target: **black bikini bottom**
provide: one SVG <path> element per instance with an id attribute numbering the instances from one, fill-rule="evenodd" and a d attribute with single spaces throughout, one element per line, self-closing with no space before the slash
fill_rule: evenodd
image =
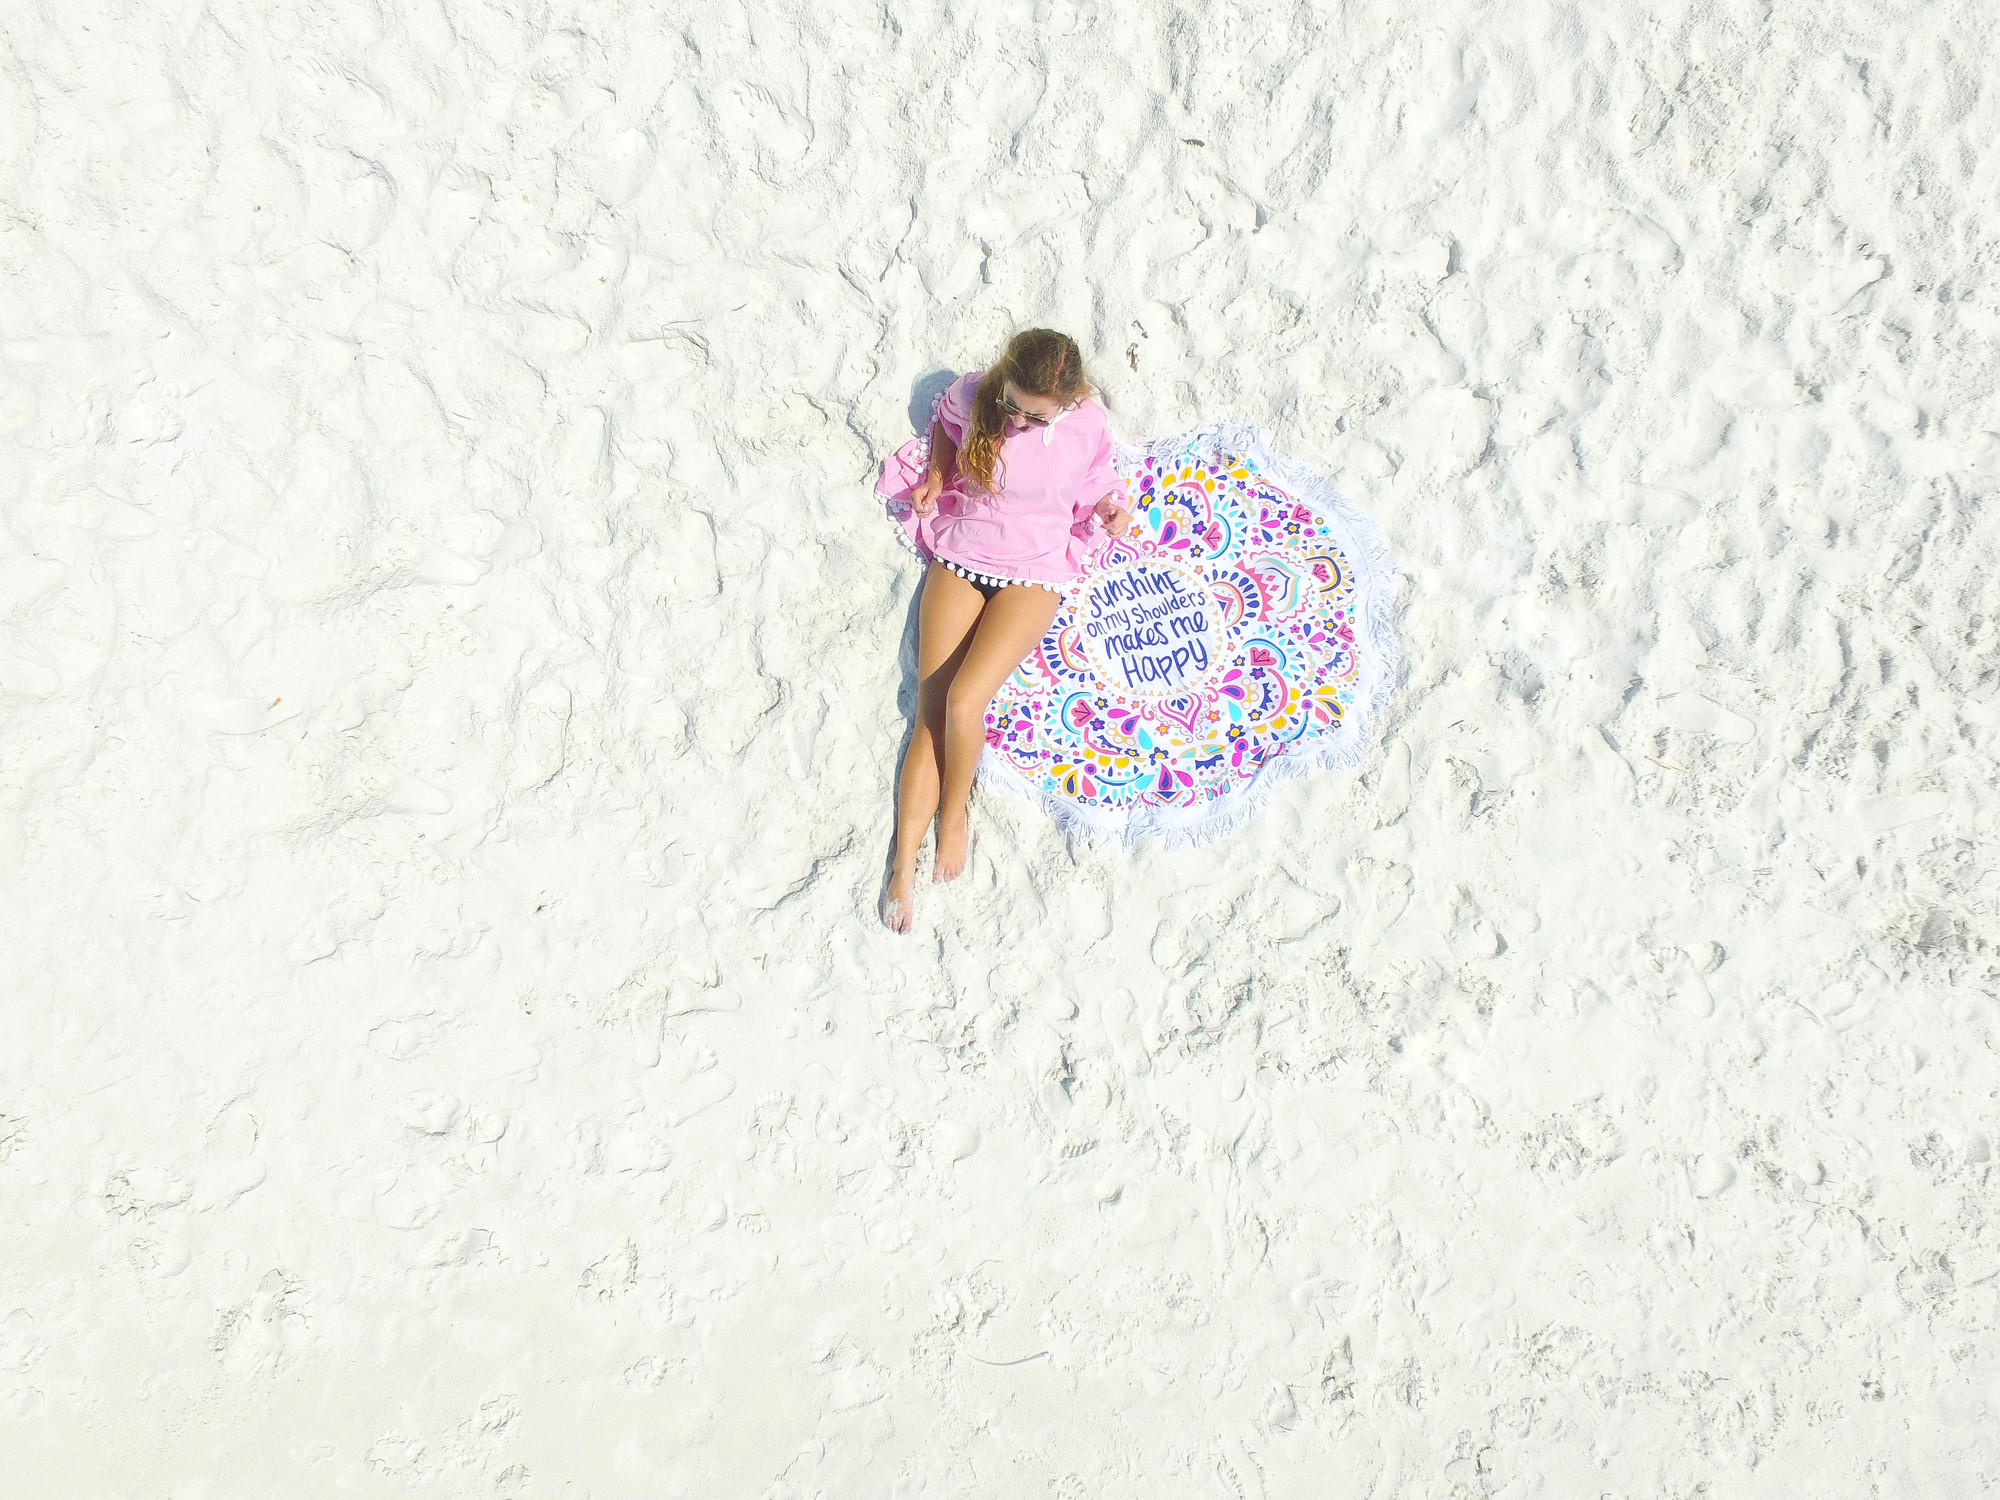
<path id="1" fill-rule="evenodd" d="M 942 558 L 935 558 L 938 564 L 970 584 L 979 591 L 984 599 L 991 600 L 1002 588 L 1021 584 L 1026 581 L 996 578 L 978 573 L 964 566 Z M 1061 593 L 1059 589 L 1047 584 L 1033 583 L 1026 586 L 1048 588 L 1053 592 Z"/>

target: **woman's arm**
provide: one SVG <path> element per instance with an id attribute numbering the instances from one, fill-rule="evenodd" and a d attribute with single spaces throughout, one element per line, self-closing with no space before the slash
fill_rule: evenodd
<path id="1" fill-rule="evenodd" d="M 941 421 L 933 421 L 930 442 L 930 459 L 925 475 L 911 494 L 912 506 L 919 516 L 928 516 L 934 510 L 937 498 L 954 468 L 959 447 Z"/>
<path id="2" fill-rule="evenodd" d="M 1103 421 L 1101 407 L 1093 405 L 1089 409 L 1100 424 L 1093 455 L 1079 485 L 1079 493 L 1089 495 L 1093 489 L 1100 492 L 1095 500 L 1078 503 L 1075 514 L 1078 522 L 1092 522 L 1114 537 L 1124 534 L 1132 512 L 1124 500 L 1124 483 L 1115 466 L 1115 445 L 1107 423 Z"/>
<path id="3" fill-rule="evenodd" d="M 948 479 L 954 467 L 958 451 L 958 445 L 953 439 L 942 421 L 934 421 L 932 430 L 929 473 L 936 476 L 941 480 Z"/>

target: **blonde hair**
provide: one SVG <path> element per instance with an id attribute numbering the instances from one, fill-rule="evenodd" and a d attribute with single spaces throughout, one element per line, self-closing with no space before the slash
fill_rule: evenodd
<path id="1" fill-rule="evenodd" d="M 958 468 L 977 487 L 991 494 L 1002 487 L 1005 477 L 998 474 L 1000 445 L 1005 432 L 1004 416 L 999 403 L 1005 382 L 1010 380 L 1023 394 L 1055 400 L 1067 407 L 1095 392 L 1084 372 L 1080 348 L 1072 338 L 1055 330 L 1034 327 L 1017 333 L 1010 339 L 1001 357 L 988 368 L 973 398 L 965 440 L 958 451 Z"/>

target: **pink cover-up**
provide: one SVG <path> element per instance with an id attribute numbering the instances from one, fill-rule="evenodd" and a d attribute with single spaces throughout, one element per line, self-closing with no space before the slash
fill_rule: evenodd
<path id="1" fill-rule="evenodd" d="M 1124 505 L 1125 482 L 1113 464 L 1114 443 L 1103 407 L 1092 398 L 1043 428 L 1031 426 L 1002 439 L 996 494 L 975 493 L 963 475 L 954 470 L 929 517 L 916 516 L 909 496 L 925 475 L 930 457 L 929 428 L 885 459 L 876 488 L 920 557 L 940 559 L 957 570 L 997 582 L 1040 583 L 1059 589 L 1077 577 L 1108 536 L 1094 514 L 1095 503 L 1107 494 Z M 974 370 L 953 383 L 934 402 L 933 417 L 959 445 L 964 443 L 973 397 L 984 375 Z"/>

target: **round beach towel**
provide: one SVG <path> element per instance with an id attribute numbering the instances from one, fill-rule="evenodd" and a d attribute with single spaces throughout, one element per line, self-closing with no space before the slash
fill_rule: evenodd
<path id="1" fill-rule="evenodd" d="M 998 691 L 988 713 L 981 782 L 1033 797 L 1064 827 L 1131 841 L 1158 834 L 1172 844 L 1204 841 L 1245 822 L 1280 776 L 1360 761 L 1393 685 L 1398 655 L 1389 622 L 1394 567 L 1376 525 L 1319 475 L 1271 456 L 1258 427 L 1223 425 L 1117 452 L 1134 518 L 1125 536 L 1108 542 L 1069 589 L 1045 638 Z"/>

